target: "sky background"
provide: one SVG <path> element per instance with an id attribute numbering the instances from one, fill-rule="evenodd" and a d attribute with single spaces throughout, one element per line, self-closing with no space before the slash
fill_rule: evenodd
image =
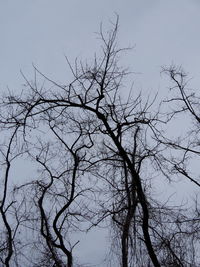
<path id="1" fill-rule="evenodd" d="M 7 85 L 14 90 L 19 90 L 23 80 L 20 74 L 20 69 L 31 78 L 32 72 L 32 63 L 34 63 L 41 71 L 55 79 L 63 81 L 67 80 L 67 68 L 64 54 L 68 55 L 71 61 L 78 57 L 83 59 L 87 58 L 91 58 L 96 50 L 98 51 L 99 43 L 96 33 L 99 29 L 100 22 L 103 22 L 104 27 L 108 29 L 111 27 L 108 20 L 115 20 L 115 12 L 119 14 L 120 20 L 119 41 L 119 45 L 123 47 L 134 46 L 127 59 L 123 64 L 129 66 L 131 70 L 138 73 L 134 78 L 138 87 L 164 90 L 164 88 L 160 89 L 160 70 L 162 65 L 169 65 L 173 62 L 184 67 L 196 80 L 199 75 L 199 67 L 200 55 L 199 51 L 200 43 L 199 31 L 200 19 L 199 13 L 200 9 L 200 2 L 196 0 L 170 0 L 166 1 L 162 0 L 103 0 L 99 1 L 91 0 L 57 0 L 19 0 L 15 1 L 9 0 L 0 0 L 0 89 L 4 91 Z"/>
<path id="2" fill-rule="evenodd" d="M 6 91 L 8 86 L 12 91 L 19 92 L 24 82 L 20 70 L 31 79 L 33 75 L 32 63 L 49 77 L 64 84 L 68 79 L 69 75 L 64 55 L 68 56 L 71 62 L 77 57 L 81 59 L 92 59 L 94 52 L 99 50 L 99 42 L 96 34 L 102 21 L 105 30 L 111 28 L 110 20 L 115 21 L 116 17 L 115 13 L 119 14 L 119 46 L 124 47 L 131 46 L 135 47 L 122 61 L 123 65 L 127 66 L 135 73 L 133 77 L 136 90 L 158 91 L 164 97 L 167 93 L 167 80 L 160 74 L 161 66 L 168 66 L 173 63 L 180 65 L 193 77 L 191 83 L 198 91 L 198 85 L 200 81 L 200 14 L 200 0 L 103 0 L 99 1 L 91 0 L 5 0 L 0 0 L 0 92 Z M 106 249 L 104 236 L 96 231 L 91 239 L 96 239 L 96 247 L 93 242 L 85 241 L 87 245 L 78 250 L 79 256 L 87 262 L 88 257 L 94 263 L 99 262 Z"/>

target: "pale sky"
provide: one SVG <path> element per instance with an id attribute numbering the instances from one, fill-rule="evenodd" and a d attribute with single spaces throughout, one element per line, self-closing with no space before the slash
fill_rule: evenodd
<path id="1" fill-rule="evenodd" d="M 159 74 L 161 65 L 168 65 L 172 63 L 180 64 L 195 77 L 199 76 L 199 66 L 200 56 L 199 52 L 200 42 L 199 32 L 200 20 L 200 2 L 196 0 L 105 0 L 98 1 L 92 0 L 19 0 L 15 1 L 9 0 L 0 0 L 0 89 L 4 90 L 6 86 L 13 88 L 19 88 L 23 80 L 19 73 L 21 68 L 26 75 L 32 74 L 32 63 L 36 64 L 45 74 L 50 75 L 56 79 L 64 81 L 67 74 L 66 63 L 64 59 L 64 54 L 68 55 L 72 61 L 76 56 L 83 58 L 91 58 L 98 47 L 99 43 L 95 34 L 99 30 L 99 26 L 102 21 L 106 28 L 110 28 L 109 20 L 115 20 L 115 12 L 119 15 L 120 19 L 119 42 L 121 46 L 134 46 L 133 50 L 130 54 L 127 61 L 122 63 L 130 66 L 133 71 L 142 74 L 135 77 L 141 87 L 153 87 L 155 88 L 159 86 Z"/>
<path id="2" fill-rule="evenodd" d="M 119 45 L 123 47 L 131 46 L 135 47 L 126 58 L 122 60 L 123 65 L 129 66 L 131 70 L 137 73 L 133 76 L 137 89 L 154 90 L 166 95 L 166 80 L 160 76 L 161 65 L 168 66 L 172 63 L 180 65 L 194 77 L 192 82 L 197 88 L 200 81 L 200 0 L 103 0 L 99 1 L 89 0 L 0 0 L 0 92 L 5 91 L 7 86 L 14 91 L 20 91 L 23 79 L 20 73 L 20 69 L 31 79 L 33 73 L 32 62 L 36 65 L 41 71 L 51 78 L 64 83 L 68 78 L 68 71 L 64 55 L 68 56 L 72 62 L 76 57 L 83 59 L 91 59 L 96 50 L 98 53 L 99 42 L 94 32 L 98 32 L 100 23 L 104 25 L 105 29 L 109 29 L 110 25 L 109 21 L 116 18 L 115 13 L 119 14 Z M 91 239 L 96 239 L 96 246 L 88 240 L 85 246 L 77 250 L 77 254 L 86 262 L 88 257 L 95 264 L 101 260 L 106 248 L 104 236 L 96 232 Z M 99 266 L 103 267 L 102 262 Z"/>

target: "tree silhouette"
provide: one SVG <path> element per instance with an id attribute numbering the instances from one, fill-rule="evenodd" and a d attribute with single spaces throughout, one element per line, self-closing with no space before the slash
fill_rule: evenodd
<path id="1" fill-rule="evenodd" d="M 2 144 L 8 149 L 6 153 L 2 148 L 2 162 L 5 167 L 5 175 L 2 179 L 4 185 L 1 194 L 1 203 L 0 210 L 3 222 L 2 238 L 0 250 L 2 263 L 6 266 L 19 266 L 23 263 L 29 266 L 75 266 L 77 260 L 73 258 L 73 251 L 80 240 L 73 241 L 73 232 L 89 231 L 95 227 L 105 225 L 111 229 L 113 239 L 112 250 L 119 259 L 119 266 L 198 266 L 199 219 L 198 198 L 189 210 L 184 206 L 161 199 L 155 191 L 159 189 L 159 183 L 172 183 L 177 176 L 181 175 L 193 182 L 194 186 L 200 186 L 199 181 L 187 171 L 188 155 L 199 155 L 197 141 L 190 139 L 186 132 L 183 139 L 172 140 L 165 131 L 171 121 L 176 120 L 176 116 L 188 111 L 199 123 L 198 100 L 194 94 L 187 95 L 185 89 L 186 84 L 183 72 L 173 67 L 164 70 L 179 90 L 178 96 L 167 100 L 160 104 L 154 96 L 145 99 L 141 94 L 132 89 L 127 97 L 123 91 L 126 77 L 131 73 L 119 66 L 119 55 L 126 50 L 118 48 L 116 40 L 118 29 L 118 19 L 106 36 L 101 28 L 99 35 L 102 43 L 100 57 L 96 56 L 90 65 L 76 61 L 74 66 L 66 59 L 74 78 L 69 84 L 63 85 L 48 78 L 35 67 L 35 81 L 31 82 L 24 76 L 26 87 L 19 96 L 12 93 L 2 98 L 0 123 L 2 131 L 12 132 L 12 136 L 4 139 Z M 16 183 L 15 187 L 11 188 L 12 177 L 9 173 L 11 151 L 13 158 L 27 158 L 37 165 L 38 171 L 30 181 Z M 163 111 L 163 106 L 175 101 L 183 103 L 182 107 L 172 112 Z M 19 237 L 19 231 L 25 232 L 24 228 L 28 234 L 28 239 L 23 235 Z M 46 87 L 40 85 L 40 79 L 46 80 Z M 198 134 L 198 126 L 193 133 Z M 179 152 L 172 157 L 173 151 Z M 9 191 L 7 185 L 10 180 Z"/>

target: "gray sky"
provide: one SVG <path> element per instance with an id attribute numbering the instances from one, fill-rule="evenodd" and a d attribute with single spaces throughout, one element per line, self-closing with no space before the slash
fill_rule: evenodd
<path id="1" fill-rule="evenodd" d="M 134 46 L 134 48 L 122 62 L 138 74 L 134 75 L 135 85 L 138 89 L 158 90 L 162 94 L 166 94 L 166 81 L 160 78 L 161 66 L 173 63 L 180 65 L 194 77 L 193 83 L 196 87 L 200 81 L 200 36 L 199 32 L 200 24 L 200 1 L 196 0 L 105 0 L 98 1 L 90 0 L 7 0 L 0 0 L 0 91 L 5 91 L 7 86 L 14 91 L 20 91 L 23 80 L 20 74 L 20 68 L 29 78 L 33 76 L 32 62 L 44 73 L 54 79 L 63 83 L 67 80 L 68 75 L 64 53 L 73 61 L 77 56 L 82 59 L 91 58 L 96 50 L 98 51 L 98 42 L 97 37 L 94 33 L 98 31 L 101 22 L 105 25 L 105 29 L 110 27 L 109 20 L 115 20 L 115 12 L 120 16 L 119 44 L 123 47 Z M 78 251 L 81 258 L 87 260 L 90 256 L 95 264 L 100 259 L 99 250 L 103 255 L 104 249 L 102 235 L 95 234 L 97 242 L 96 248 L 93 244 Z"/>
<path id="2" fill-rule="evenodd" d="M 19 88 L 23 80 L 18 70 L 22 69 L 26 75 L 32 75 L 32 62 L 38 66 L 43 72 L 61 81 L 66 80 L 67 72 L 66 63 L 63 55 L 67 54 L 72 61 L 77 56 L 83 59 L 91 57 L 96 49 L 98 49 L 98 42 L 94 32 L 98 31 L 100 22 L 109 28 L 109 19 L 115 19 L 114 11 L 118 13 L 120 17 L 120 23 L 119 42 L 121 46 L 135 46 L 125 63 L 134 71 L 140 73 L 135 78 L 139 86 L 158 89 L 159 83 L 159 74 L 161 65 L 168 65 L 172 63 L 181 64 L 195 77 L 199 76 L 199 70 L 198 66 L 200 59 L 199 49 L 200 45 L 199 29 L 200 21 L 200 2 L 196 0 L 170 0 L 166 1 L 162 0 L 103 0 L 99 1 L 91 0 L 19 0 L 15 1 L 9 0 L 0 0 L 0 7 L 0 89 L 4 90 L 7 85 L 13 89 Z"/>

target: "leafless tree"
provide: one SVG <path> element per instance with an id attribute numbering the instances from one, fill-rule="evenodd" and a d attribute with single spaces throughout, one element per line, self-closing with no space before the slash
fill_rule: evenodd
<path id="1" fill-rule="evenodd" d="M 70 267 L 74 265 L 73 251 L 79 240 L 73 241 L 72 235 L 74 231 L 88 231 L 92 228 L 106 223 L 112 230 L 114 251 L 119 257 L 120 267 L 135 266 L 198 266 L 199 216 L 197 201 L 191 213 L 183 206 L 171 205 L 158 197 L 154 191 L 157 185 L 157 176 L 165 183 L 173 181 L 172 177 L 176 176 L 177 172 L 182 174 L 188 179 L 199 185 L 198 181 L 190 176 L 183 167 L 187 162 L 186 152 L 192 152 L 193 148 L 184 146 L 178 141 L 173 141 L 167 138 L 163 128 L 174 119 L 174 114 L 167 112 L 163 113 L 160 106 L 156 101 L 156 97 L 146 98 L 132 90 L 128 96 L 122 96 L 125 80 L 130 71 L 119 66 L 119 55 L 126 50 L 117 48 L 116 40 L 118 29 L 118 19 L 110 32 L 106 36 L 101 28 L 99 35 L 102 43 L 101 57 L 95 56 L 93 64 L 85 64 L 76 60 L 74 66 L 66 59 L 74 78 L 70 83 L 63 85 L 48 78 L 35 67 L 35 80 L 32 82 L 24 76 L 26 87 L 20 95 L 11 94 L 2 98 L 0 123 L 1 127 L 11 131 L 16 128 L 18 133 L 15 140 L 10 138 L 6 160 L 8 170 L 10 163 L 8 158 L 11 144 L 15 142 L 25 148 L 23 154 L 38 166 L 38 170 L 31 181 L 19 184 L 15 188 L 16 194 L 20 194 L 25 187 L 30 196 L 29 200 L 36 215 L 29 218 L 22 226 L 38 236 L 33 243 L 37 260 L 30 260 L 30 256 L 25 255 L 33 266 L 66 266 Z M 180 111 L 188 110 L 197 120 L 199 114 L 194 110 L 192 101 L 185 95 L 184 86 L 176 77 L 182 77 L 171 69 L 169 74 L 180 90 L 180 98 L 186 107 Z M 13 254 L 13 235 L 5 217 L 4 223 L 7 232 L 8 252 L 5 261 L 9 262 Z M 7 196 L 7 176 L 5 176 L 3 201 L 1 203 L 1 214 L 4 219 L 9 206 L 5 207 L 5 200 Z M 177 148 L 180 150 L 181 161 L 176 158 L 169 158 L 167 152 Z M 38 86 L 43 78 L 46 82 L 46 88 Z M 43 247 L 36 244 L 41 240 Z M 29 249 L 22 254 L 31 253 Z M 23 246 L 28 248 L 28 243 Z"/>

